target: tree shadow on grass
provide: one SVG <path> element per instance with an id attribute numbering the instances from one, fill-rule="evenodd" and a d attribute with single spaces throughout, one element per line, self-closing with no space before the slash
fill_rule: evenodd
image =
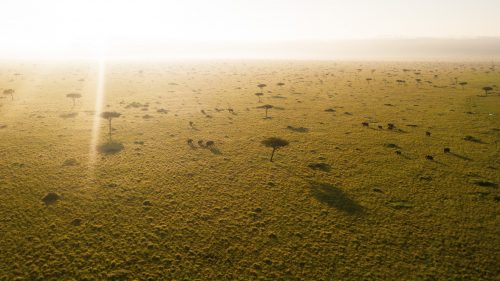
<path id="1" fill-rule="evenodd" d="M 78 116 L 78 113 L 76 112 L 72 112 L 68 113 L 64 113 L 59 115 L 60 118 L 66 119 L 70 118 L 74 118 Z"/>
<path id="2" fill-rule="evenodd" d="M 119 152 L 124 149 L 124 148 L 123 144 L 115 142 L 107 142 L 107 143 L 100 145 L 99 145 L 97 149 L 99 153 L 106 154 L 106 155 L 115 154 Z"/>
<path id="3" fill-rule="evenodd" d="M 319 170 L 325 172 L 330 172 L 331 170 L 331 166 L 329 164 L 325 163 L 312 163 L 308 165 L 308 167 L 314 170 Z"/>
<path id="4" fill-rule="evenodd" d="M 350 215 L 356 215 L 364 213 L 362 206 L 361 206 L 353 200 L 348 197 L 342 190 L 330 184 L 313 182 L 310 187 L 310 192 L 313 197 L 319 201 L 346 213 Z"/>
<path id="5" fill-rule="evenodd" d="M 287 130 L 288 129 L 292 131 L 301 133 L 305 133 L 309 132 L 309 129 L 304 127 L 299 127 L 287 126 Z"/>

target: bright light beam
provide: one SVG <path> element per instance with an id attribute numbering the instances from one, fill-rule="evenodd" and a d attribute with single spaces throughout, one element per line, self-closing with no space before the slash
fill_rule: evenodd
<path id="1" fill-rule="evenodd" d="M 98 60 L 98 70 L 95 99 L 94 116 L 93 120 L 91 138 L 89 154 L 89 168 L 92 176 L 94 171 L 95 163 L 97 152 L 97 145 L 99 138 L 100 133 L 101 117 L 102 107 L 105 94 L 105 82 L 106 68 L 106 64 L 104 56 L 100 56 Z"/>

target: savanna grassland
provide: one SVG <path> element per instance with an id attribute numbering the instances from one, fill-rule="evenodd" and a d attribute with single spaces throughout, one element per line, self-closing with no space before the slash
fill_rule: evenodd
<path id="1" fill-rule="evenodd" d="M 230 61 L 222 62 L 107 63 L 104 74 L 102 110 L 122 114 L 112 120 L 112 135 L 115 151 L 101 147 L 109 141 L 107 120 L 99 117 L 95 104 L 99 78 L 97 63 L 50 63 L 5 62 L 0 65 L 0 160 L 0 280 L 454 280 L 498 280 L 500 243 L 499 208 L 500 69 L 491 63 L 299 62 Z M 271 163 L 271 149 L 260 143 L 268 137 L 280 137 L 290 144 L 277 150 Z M 272 104 L 265 119 L 265 109 L 260 106 Z M 69 93 L 81 95 L 72 102 Z"/>

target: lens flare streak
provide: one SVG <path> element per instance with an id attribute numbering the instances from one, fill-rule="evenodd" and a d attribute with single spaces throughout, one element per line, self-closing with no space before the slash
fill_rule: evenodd
<path id="1" fill-rule="evenodd" d="M 105 94 L 105 79 L 106 65 L 105 60 L 101 58 L 98 63 L 98 72 L 97 79 L 95 100 L 94 115 L 92 126 L 92 130 L 89 154 L 89 167 L 92 172 L 94 167 L 96 158 L 97 150 L 97 145 L 99 137 L 100 131 L 101 120 L 100 116 L 102 111 L 102 106 Z"/>

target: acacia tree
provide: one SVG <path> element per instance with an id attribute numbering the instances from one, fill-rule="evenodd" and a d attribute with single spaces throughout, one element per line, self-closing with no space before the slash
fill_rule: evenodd
<path id="1" fill-rule="evenodd" d="M 464 90 L 464 87 L 469 83 L 467 82 L 461 82 L 458 84 L 462 86 L 462 90 Z"/>
<path id="2" fill-rule="evenodd" d="M 81 94 L 75 93 L 69 93 L 71 94 L 67 94 L 66 97 L 71 98 L 73 102 L 73 108 L 75 105 L 76 98 L 77 99 L 81 98 Z"/>
<path id="3" fill-rule="evenodd" d="M 112 120 L 113 118 L 117 118 L 121 116 L 121 114 L 117 112 L 102 112 L 100 116 L 103 118 L 108 120 L 109 124 L 109 141 L 111 144 L 112 140 Z"/>
<path id="4" fill-rule="evenodd" d="M 286 84 L 282 82 L 279 82 L 278 84 L 277 82 L 277 86 L 281 87 L 280 88 Z"/>
<path id="5" fill-rule="evenodd" d="M 273 106 L 269 104 L 265 104 L 265 105 L 260 106 L 257 108 L 261 108 L 265 109 L 265 118 L 268 118 L 268 110 L 272 108 L 273 108 Z"/>
<path id="6" fill-rule="evenodd" d="M 261 97 L 262 95 L 263 97 L 263 93 L 255 93 L 256 96 L 258 96 L 259 100 L 258 102 L 261 103 L 262 102 Z"/>
<path id="7" fill-rule="evenodd" d="M 289 145 L 289 142 L 283 139 L 275 137 L 271 137 L 262 141 L 262 144 L 267 147 L 273 148 L 272 153 L 270 158 L 270 162 L 274 161 L 273 160 L 273 157 L 275 153 L 276 150 L 278 149 Z"/>
<path id="8" fill-rule="evenodd" d="M 262 84 L 258 84 L 257 87 L 261 90 L 261 94 L 263 92 L 263 88 L 264 88 L 268 85 L 264 84 L 260 83 Z"/>
<path id="9" fill-rule="evenodd" d="M 5 95 L 9 95 L 11 96 L 11 100 L 13 100 L 13 95 L 15 91 L 16 90 L 11 89 L 7 89 L 3 91 L 4 96 Z"/>
<path id="10" fill-rule="evenodd" d="M 485 95 L 488 95 L 488 92 L 492 90 L 493 90 L 493 88 L 488 86 L 481 88 L 485 91 Z"/>

